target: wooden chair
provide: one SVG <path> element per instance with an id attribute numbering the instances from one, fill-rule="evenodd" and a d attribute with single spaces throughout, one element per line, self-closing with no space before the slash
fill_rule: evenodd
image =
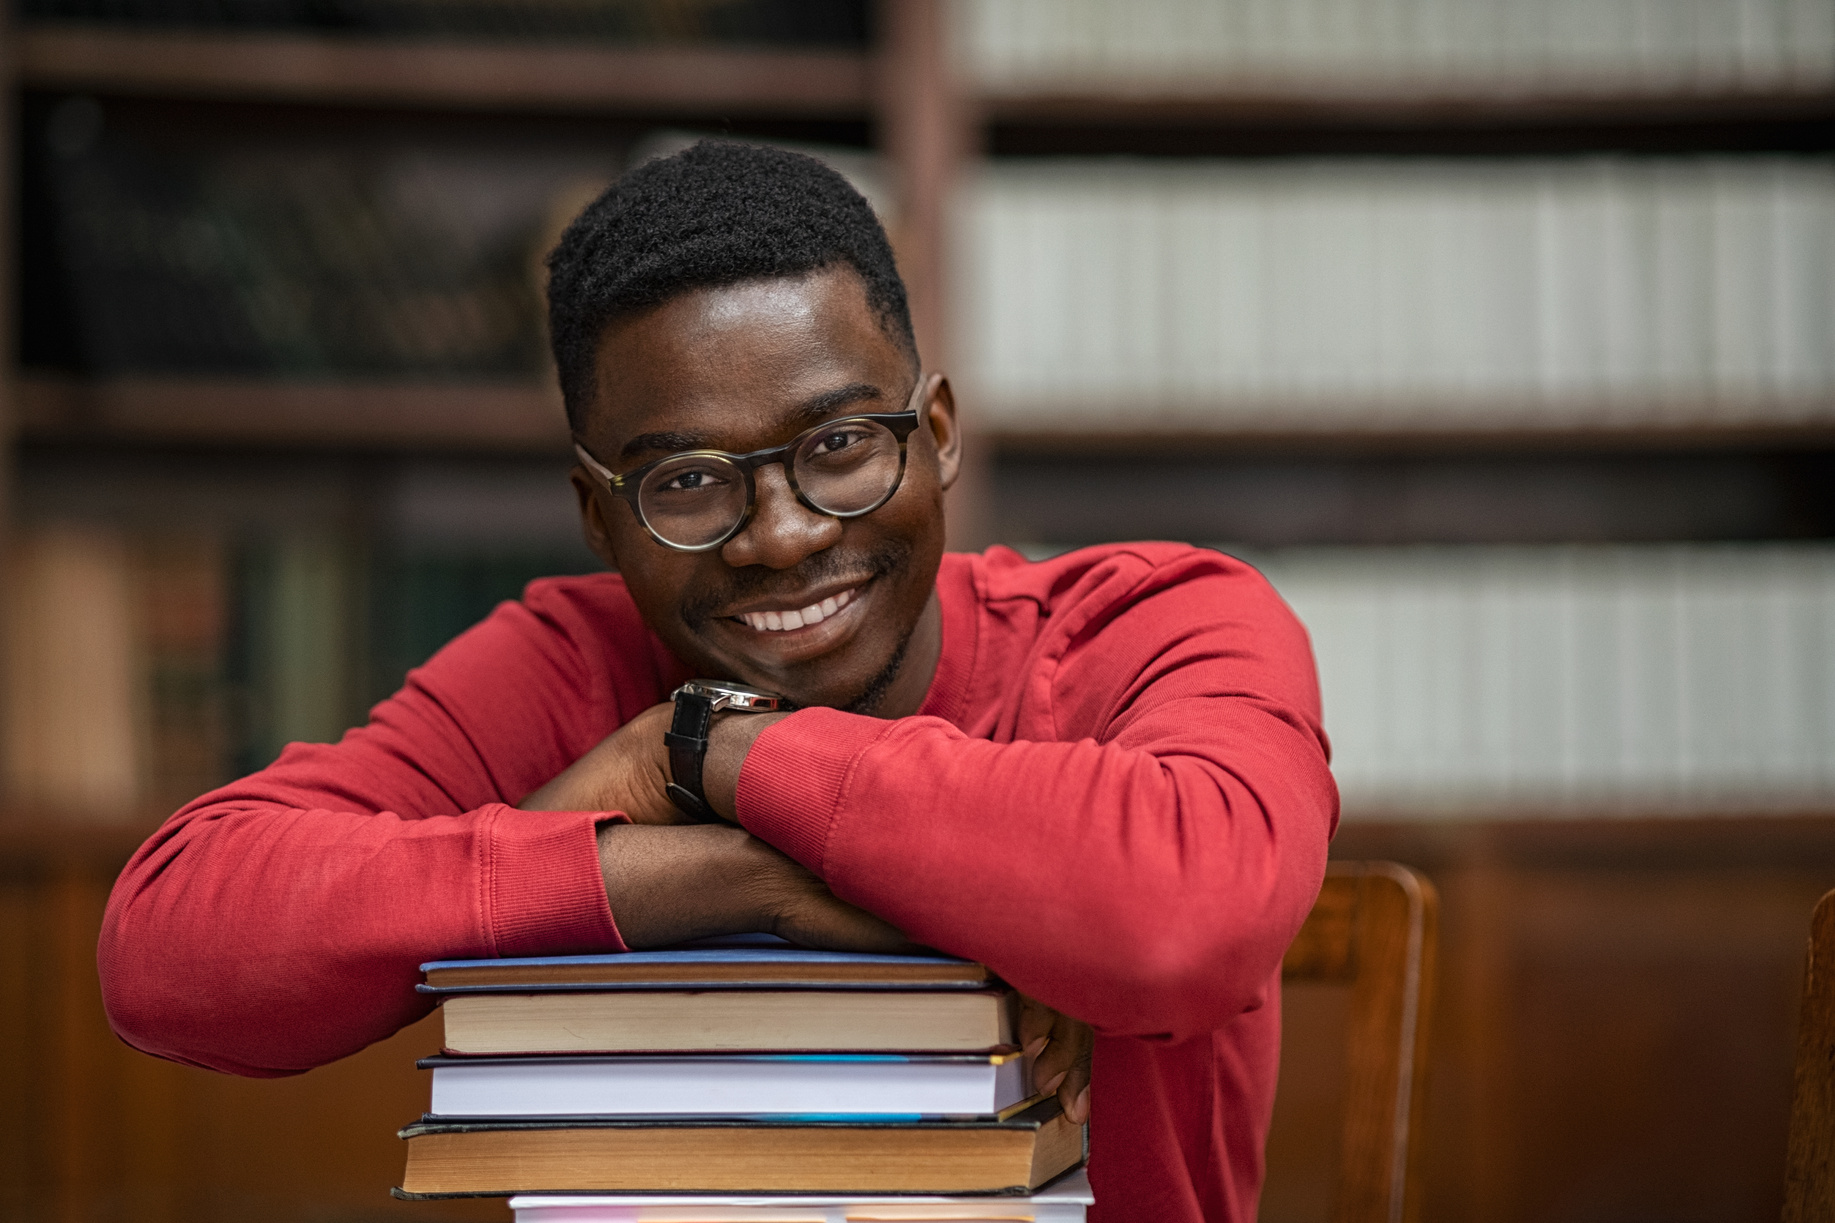
<path id="1" fill-rule="evenodd" d="M 1283 980 L 1349 985 L 1350 993 L 1345 1054 L 1342 1135 L 1339 1172 L 1332 1208 L 1333 1223 L 1410 1223 L 1418 1216 L 1420 1130 L 1428 1062 L 1429 1015 L 1435 977 L 1438 901 L 1432 882 L 1411 868 L 1387 862 L 1332 862 L 1320 896 L 1283 962 Z"/>
<path id="2" fill-rule="evenodd" d="M 1827 1223 L 1835 1218 L 1835 890 L 1823 895 L 1812 915 L 1801 1000 L 1782 1217 L 1785 1223 Z"/>

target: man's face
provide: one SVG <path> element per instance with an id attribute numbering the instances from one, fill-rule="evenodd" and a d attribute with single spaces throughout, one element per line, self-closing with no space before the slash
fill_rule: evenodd
<path id="1" fill-rule="evenodd" d="M 755 514 L 740 533 L 712 552 L 682 553 L 656 543 L 630 508 L 578 467 L 573 473 L 590 544 L 621 574 L 646 621 L 678 656 L 705 677 L 735 679 L 783 693 L 800 704 L 870 708 L 907 668 L 906 644 L 931 600 L 944 537 L 942 494 L 957 474 L 957 436 L 948 385 L 935 378 L 920 401 L 922 426 L 910 435 L 905 473 L 893 498 L 872 513 L 845 521 L 813 512 L 796 500 L 780 464 L 758 468 Z M 843 269 L 682 293 L 652 310 L 608 326 L 597 354 L 597 393 L 581 442 L 600 462 L 621 475 L 674 451 L 708 448 L 742 453 L 783 444 L 815 424 L 852 415 L 902 411 L 915 384 L 911 360 L 880 328 L 855 272 Z M 823 609 L 823 618 L 793 629 L 767 627 L 811 606 Z"/>

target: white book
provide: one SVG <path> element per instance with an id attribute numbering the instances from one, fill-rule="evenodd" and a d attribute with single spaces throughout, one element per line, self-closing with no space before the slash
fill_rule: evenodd
<path id="1" fill-rule="evenodd" d="M 1791 74 L 1795 85 L 1802 89 L 1826 88 L 1835 81 L 1835 0 L 1783 0 L 1789 10 L 1787 44 L 1792 52 Z"/>
<path id="2" fill-rule="evenodd" d="M 1602 356 L 1601 264 L 1597 169 L 1590 167 L 1573 168 L 1547 168 L 1541 193 L 1539 286 L 1537 295 L 1541 311 L 1539 331 L 1543 347 L 1541 381 L 1551 412 L 1564 414 L 1597 390 Z"/>
<path id="3" fill-rule="evenodd" d="M 1718 415 L 1744 418 L 1772 392 L 1774 309 L 1770 225 L 1771 215 L 1762 190 L 1755 187 L 1751 170 L 1722 163 L 1713 167 L 1714 191 L 1714 326 L 1715 386 Z"/>
<path id="4" fill-rule="evenodd" d="M 1536 393 L 1540 319 L 1535 303 L 1537 244 L 1537 207 L 1533 182 L 1520 171 L 1505 166 L 1482 169 L 1487 227 L 1483 260 L 1484 274 L 1474 291 L 1486 312 L 1489 330 L 1482 395 L 1509 405 L 1512 412 L 1520 412 Z"/>
<path id="5" fill-rule="evenodd" d="M 1032 1194 L 1012 1196 L 949 1196 L 927 1195 L 870 1196 L 774 1195 L 517 1195 L 508 1200 L 517 1223 L 869 1223 L 994 1220 L 1004 1223 L 1082 1223 L 1094 1198 L 1085 1169 L 1079 1167 Z"/>
<path id="6" fill-rule="evenodd" d="M 1651 311 L 1655 210 L 1644 185 L 1645 175 L 1630 167 L 1609 163 L 1601 167 L 1597 221 L 1600 231 L 1601 362 L 1597 394 L 1611 404 L 1614 416 L 1639 406 L 1650 383 Z"/>
<path id="7" fill-rule="evenodd" d="M 1773 276 L 1773 293 L 1777 301 L 1773 382 L 1791 414 L 1815 404 L 1827 413 L 1826 401 L 1835 387 L 1835 253 L 1835 169 L 1825 165 L 1774 165 L 1770 169 L 1770 197 Z"/>
<path id="8" fill-rule="evenodd" d="M 1713 364 L 1713 216 L 1711 187 L 1694 168 L 1670 165 L 1652 168 L 1654 228 L 1651 358 L 1648 392 L 1686 412 L 1711 391 Z"/>
<path id="9" fill-rule="evenodd" d="M 991 1116 L 1002 1113 L 1030 1097 L 1030 1060 L 1017 1052 L 986 1055 L 790 1054 L 541 1058 L 427 1058 L 417 1064 L 433 1071 L 430 1114 L 436 1117 L 681 1116 L 769 1116 L 875 1117 Z"/>

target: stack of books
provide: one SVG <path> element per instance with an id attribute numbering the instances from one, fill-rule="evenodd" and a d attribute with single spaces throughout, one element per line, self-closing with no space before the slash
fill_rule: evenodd
<path id="1" fill-rule="evenodd" d="M 519 1195 L 519 1209 L 538 1221 L 555 1200 L 525 1195 L 569 1195 L 581 1219 L 683 1218 L 710 1207 L 739 1219 L 970 1218 L 956 1198 L 984 1201 L 998 1194 L 1001 1219 L 1080 1219 L 1087 1185 L 1074 1176 L 1042 1198 L 1033 1193 L 1082 1162 L 1084 1130 L 1063 1116 L 1055 1098 L 1033 1095 L 1029 1062 L 1016 1048 L 1017 997 L 979 964 L 940 955 L 902 956 L 809 951 L 768 936 L 742 936 L 660 951 L 591 956 L 437 962 L 424 965 L 424 991 L 441 997 L 445 1052 L 419 1064 L 432 1072 L 431 1109 L 405 1131 L 407 1166 L 398 1196 Z"/>

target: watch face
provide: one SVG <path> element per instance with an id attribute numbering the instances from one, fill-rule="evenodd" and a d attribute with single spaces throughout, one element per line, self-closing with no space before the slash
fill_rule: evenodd
<path id="1" fill-rule="evenodd" d="M 686 694 L 708 698 L 714 701 L 716 709 L 763 712 L 777 710 L 783 701 L 779 694 L 737 682 L 706 680 L 689 680 L 671 696 Z"/>

